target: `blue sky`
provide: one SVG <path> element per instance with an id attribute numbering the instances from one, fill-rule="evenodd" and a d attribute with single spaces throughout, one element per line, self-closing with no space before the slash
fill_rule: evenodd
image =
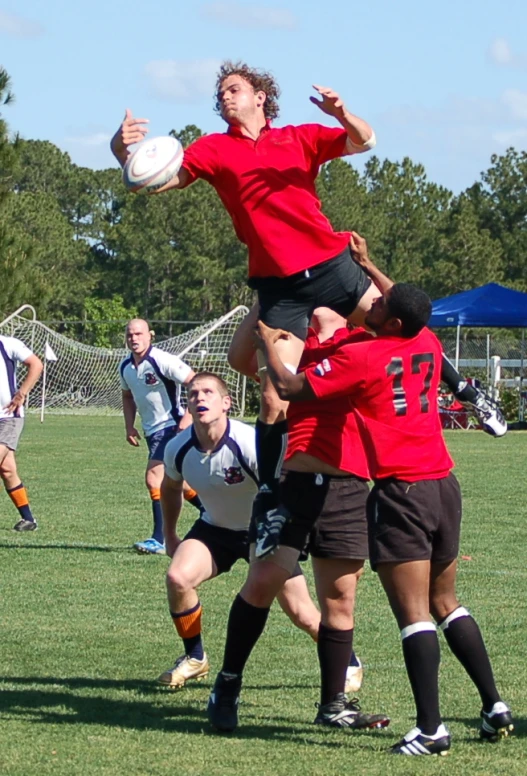
<path id="1" fill-rule="evenodd" d="M 85 3 L 57 0 L 0 0 L 0 62 L 12 77 L 16 103 L 2 110 L 12 129 L 31 139 L 47 139 L 69 153 L 75 163 L 97 168 L 114 165 L 107 143 L 127 107 L 150 120 L 152 137 L 194 123 L 206 132 L 221 131 L 223 124 L 211 108 L 216 65 L 224 58 L 242 59 L 273 72 L 282 88 L 280 124 L 333 121 L 309 102 L 312 82 L 330 86 L 340 92 L 350 110 L 372 123 L 378 137 L 377 155 L 396 161 L 406 156 L 424 164 L 429 178 L 457 192 L 471 185 L 490 164 L 490 155 L 504 153 L 509 146 L 527 150 L 527 3 L 523 0 L 446 0 L 434 4 L 420 0 L 370 0 L 366 3 L 349 0 L 257 0 L 171 2 L 160 0 L 134 5 L 128 0 L 91 0 Z"/>

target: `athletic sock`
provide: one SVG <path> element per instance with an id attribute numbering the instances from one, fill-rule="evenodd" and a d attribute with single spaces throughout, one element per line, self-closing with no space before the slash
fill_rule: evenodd
<path id="1" fill-rule="evenodd" d="M 204 656 L 203 646 L 201 636 L 201 627 L 202 607 L 200 601 L 191 609 L 181 612 L 170 612 L 170 613 L 178 634 L 183 641 L 186 656 L 192 658 L 199 660 L 203 660 Z"/>
<path id="2" fill-rule="evenodd" d="M 324 705 L 330 702 L 339 694 L 344 693 L 347 667 L 350 663 L 350 658 L 352 651 L 353 629 L 345 630 L 339 630 L 327 627 L 321 623 L 319 627 L 317 647 L 321 678 L 321 689 L 320 704 Z"/>
<path id="3" fill-rule="evenodd" d="M 271 608 L 264 608 L 256 607 L 248 603 L 238 594 L 233 603 L 229 615 L 222 673 L 232 675 L 241 676 L 247 661 L 252 651 L 263 631 Z"/>
<path id="4" fill-rule="evenodd" d="M 492 669 L 486 648 L 479 627 L 474 619 L 466 609 L 460 606 L 445 618 L 438 626 L 443 633 L 452 652 L 460 662 L 475 685 L 481 697 L 483 708 L 486 712 L 490 711 L 495 703 L 501 700 L 500 696 L 495 685 Z"/>
<path id="5" fill-rule="evenodd" d="M 36 522 L 30 508 L 26 489 L 22 482 L 20 484 L 11 489 L 6 489 L 9 496 L 19 512 L 21 519 L 31 522 Z"/>
<path id="6" fill-rule="evenodd" d="M 406 667 L 415 700 L 417 715 L 417 725 L 424 735 L 434 735 L 441 722 L 439 706 L 438 676 L 440 660 L 440 651 L 436 628 L 431 621 L 413 623 L 401 630 L 402 646 Z"/>
<path id="7" fill-rule="evenodd" d="M 193 506 L 201 512 L 204 508 L 200 498 L 197 492 L 190 488 L 184 491 L 184 499 Z"/>
<path id="8" fill-rule="evenodd" d="M 459 401 L 474 403 L 478 395 L 478 391 L 463 378 L 448 358 L 443 354 L 442 358 L 441 379 L 449 388 L 450 390 Z"/>
<path id="9" fill-rule="evenodd" d="M 260 487 L 269 490 L 278 498 L 279 478 L 287 446 L 287 420 L 282 421 L 272 424 L 268 424 L 258 419 L 255 426 L 256 438 L 256 450 Z"/>
<path id="10" fill-rule="evenodd" d="M 153 489 L 149 491 L 152 503 L 153 523 L 153 529 L 152 538 L 162 544 L 164 543 L 163 528 L 162 512 L 160 500 L 160 489 Z"/>

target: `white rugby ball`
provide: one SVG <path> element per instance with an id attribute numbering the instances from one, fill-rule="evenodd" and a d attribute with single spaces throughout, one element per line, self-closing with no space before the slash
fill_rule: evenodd
<path id="1" fill-rule="evenodd" d="M 161 136 L 143 141 L 131 155 L 128 159 L 123 170 L 123 182 L 130 191 L 135 192 L 142 190 L 152 192 L 162 187 L 172 179 L 179 171 L 181 167 L 184 153 L 182 145 L 176 138 L 169 136 Z"/>

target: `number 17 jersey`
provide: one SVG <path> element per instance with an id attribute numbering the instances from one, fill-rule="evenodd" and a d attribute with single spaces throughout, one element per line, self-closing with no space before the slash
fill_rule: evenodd
<path id="1" fill-rule="evenodd" d="M 307 371 L 306 376 L 317 398 L 327 398 L 347 395 L 358 413 L 358 422 L 373 480 L 392 477 L 410 482 L 425 479 L 438 479 L 447 476 L 454 465 L 444 442 L 438 410 L 438 395 L 442 358 L 442 345 L 430 330 L 425 328 L 416 336 L 410 339 L 399 337 L 373 337 L 357 332 L 357 340 L 353 341 L 353 334 L 333 355 Z"/>

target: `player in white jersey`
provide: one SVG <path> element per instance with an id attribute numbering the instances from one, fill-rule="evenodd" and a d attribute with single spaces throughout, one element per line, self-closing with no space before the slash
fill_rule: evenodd
<path id="1" fill-rule="evenodd" d="M 126 325 L 126 342 L 131 354 L 121 362 L 119 369 L 127 443 L 135 447 L 139 446 L 140 435 L 134 424 L 137 411 L 140 417 L 149 453 L 145 476 L 145 483 L 151 499 L 153 516 L 153 536 L 133 546 L 138 552 L 148 554 L 165 554 L 160 499 L 160 488 L 163 477 L 163 458 L 166 444 L 179 430 L 190 423 L 191 419 L 181 406 L 181 385 L 187 384 L 194 375 L 193 370 L 177 356 L 152 346 L 152 334 L 146 321 L 142 319 L 133 319 Z M 187 499 L 199 507 L 199 500 L 195 492 L 187 490 L 185 494 Z"/>
<path id="2" fill-rule="evenodd" d="M 34 531 L 37 527 L 37 523 L 33 516 L 30 508 L 26 490 L 18 475 L 15 454 L 24 423 L 24 403 L 29 392 L 33 388 L 40 376 L 43 368 L 41 360 L 19 339 L 0 335 L 0 476 L 9 495 L 18 510 L 20 518 L 13 528 L 17 531 Z M 17 363 L 23 363 L 27 368 L 27 373 L 19 388 L 17 387 L 16 370 Z"/>
<path id="3" fill-rule="evenodd" d="M 229 571 L 238 559 L 249 560 L 248 530 L 253 501 L 258 489 L 258 479 L 254 427 L 227 417 L 231 402 L 224 380 L 206 371 L 195 376 L 188 385 L 188 406 L 194 424 L 168 442 L 165 452 L 165 474 L 161 491 L 166 551 L 172 558 L 166 577 L 169 608 L 177 632 L 183 641 L 185 654 L 157 680 L 162 684 L 173 688 L 181 687 L 190 679 L 198 679 L 208 675 L 209 663 L 203 648 L 201 633 L 202 608 L 196 591 L 200 584 L 218 575 Z M 278 596 L 279 603 L 295 625 L 308 632 L 316 640 L 321 616 L 309 595 L 305 579 L 298 566 Z M 204 511 L 182 541 L 177 535 L 177 523 L 182 509 L 184 480 L 200 493 Z"/>

